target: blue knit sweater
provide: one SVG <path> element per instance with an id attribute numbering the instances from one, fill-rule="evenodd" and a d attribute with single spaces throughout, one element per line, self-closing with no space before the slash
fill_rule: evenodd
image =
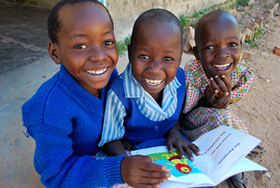
<path id="1" fill-rule="evenodd" d="M 121 161 L 124 156 L 110 157 L 100 160 L 90 157 L 99 151 L 97 145 L 100 139 L 102 127 L 102 120 L 104 111 L 105 97 L 107 90 L 107 86 L 101 90 L 101 99 L 99 99 L 89 93 L 71 76 L 62 65 L 60 71 L 41 86 L 33 97 L 24 104 L 22 108 L 23 124 L 27 129 L 27 133 L 31 135 L 35 140 L 36 146 L 34 157 L 34 165 L 36 170 L 41 176 L 41 182 L 48 187 L 109 187 L 116 183 L 124 183 L 121 176 L 120 169 Z M 116 77 L 118 73 L 115 69 L 111 76 L 109 83 Z"/>

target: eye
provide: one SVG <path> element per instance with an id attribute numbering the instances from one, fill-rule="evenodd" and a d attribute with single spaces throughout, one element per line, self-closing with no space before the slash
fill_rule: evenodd
<path id="1" fill-rule="evenodd" d="M 110 40 L 109 41 L 105 41 L 104 44 L 105 46 L 109 46 L 113 44 L 114 44 L 114 42 Z"/>
<path id="2" fill-rule="evenodd" d="M 235 47 L 239 45 L 236 43 L 230 43 L 229 46 L 231 47 Z"/>
<path id="3" fill-rule="evenodd" d="M 203 49 L 208 50 L 214 50 L 215 49 L 214 46 L 207 46 Z"/>
<path id="4" fill-rule="evenodd" d="M 174 59 L 170 57 L 164 57 L 163 60 L 166 61 L 172 61 Z"/>
<path id="5" fill-rule="evenodd" d="M 84 49 L 89 48 L 85 45 L 83 44 L 79 44 L 73 47 L 76 49 Z"/>
<path id="6" fill-rule="evenodd" d="M 148 59 L 150 58 L 146 55 L 142 54 L 138 56 L 139 58 L 144 59 Z"/>

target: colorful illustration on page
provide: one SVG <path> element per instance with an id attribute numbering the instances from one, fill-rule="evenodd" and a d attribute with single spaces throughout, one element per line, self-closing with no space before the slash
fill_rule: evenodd
<path id="1" fill-rule="evenodd" d="M 180 157 L 178 152 L 176 151 L 174 151 L 174 152 L 170 154 L 167 152 L 152 154 L 148 155 L 155 163 L 160 164 L 167 166 L 167 169 L 173 176 L 178 177 L 188 174 L 195 173 L 202 173 L 193 162 L 186 158 L 182 158 Z"/>

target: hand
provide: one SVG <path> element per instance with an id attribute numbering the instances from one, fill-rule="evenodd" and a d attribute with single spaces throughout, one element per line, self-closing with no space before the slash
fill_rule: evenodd
<path id="1" fill-rule="evenodd" d="M 231 93 L 232 84 L 230 79 L 223 75 L 220 77 L 216 75 L 215 78 L 216 79 L 210 78 L 211 82 L 211 83 L 207 88 L 205 93 L 205 97 L 208 104 L 210 106 L 218 108 L 226 108 L 229 104 Z"/>
<path id="2" fill-rule="evenodd" d="M 126 150 L 131 151 L 133 146 L 131 145 L 133 144 L 131 144 L 125 140 L 122 140 L 122 143 L 125 149 Z"/>
<path id="3" fill-rule="evenodd" d="M 123 181 L 133 187 L 138 188 L 136 187 L 147 188 L 153 188 L 160 187 L 160 182 L 166 182 L 171 175 L 170 173 L 165 170 L 167 170 L 166 166 L 160 165 L 153 163 L 150 157 L 138 155 L 123 158 L 121 164 L 121 173 Z"/>
<path id="4" fill-rule="evenodd" d="M 179 130 L 179 122 L 177 122 L 169 131 L 169 132 L 166 143 L 168 150 L 169 154 L 173 152 L 173 147 L 175 147 L 178 151 L 182 159 L 183 157 L 184 159 L 184 153 L 186 153 L 189 159 L 193 161 L 193 158 L 191 150 L 197 155 L 199 155 L 199 153 L 200 149 L 194 144 L 193 144 L 187 140 L 181 137 L 181 134 Z"/>

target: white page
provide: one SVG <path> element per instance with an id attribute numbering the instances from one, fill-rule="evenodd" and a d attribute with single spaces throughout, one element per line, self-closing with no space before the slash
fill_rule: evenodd
<path id="1" fill-rule="evenodd" d="M 225 126 L 221 126 L 203 135 L 193 142 L 195 144 L 201 149 L 200 156 L 194 156 L 194 161 L 197 165 L 207 176 L 211 175 L 215 176 L 220 177 L 224 176 L 232 167 L 236 163 L 241 159 L 247 155 L 250 151 L 260 143 L 260 140 L 250 135 L 229 127 Z"/>

